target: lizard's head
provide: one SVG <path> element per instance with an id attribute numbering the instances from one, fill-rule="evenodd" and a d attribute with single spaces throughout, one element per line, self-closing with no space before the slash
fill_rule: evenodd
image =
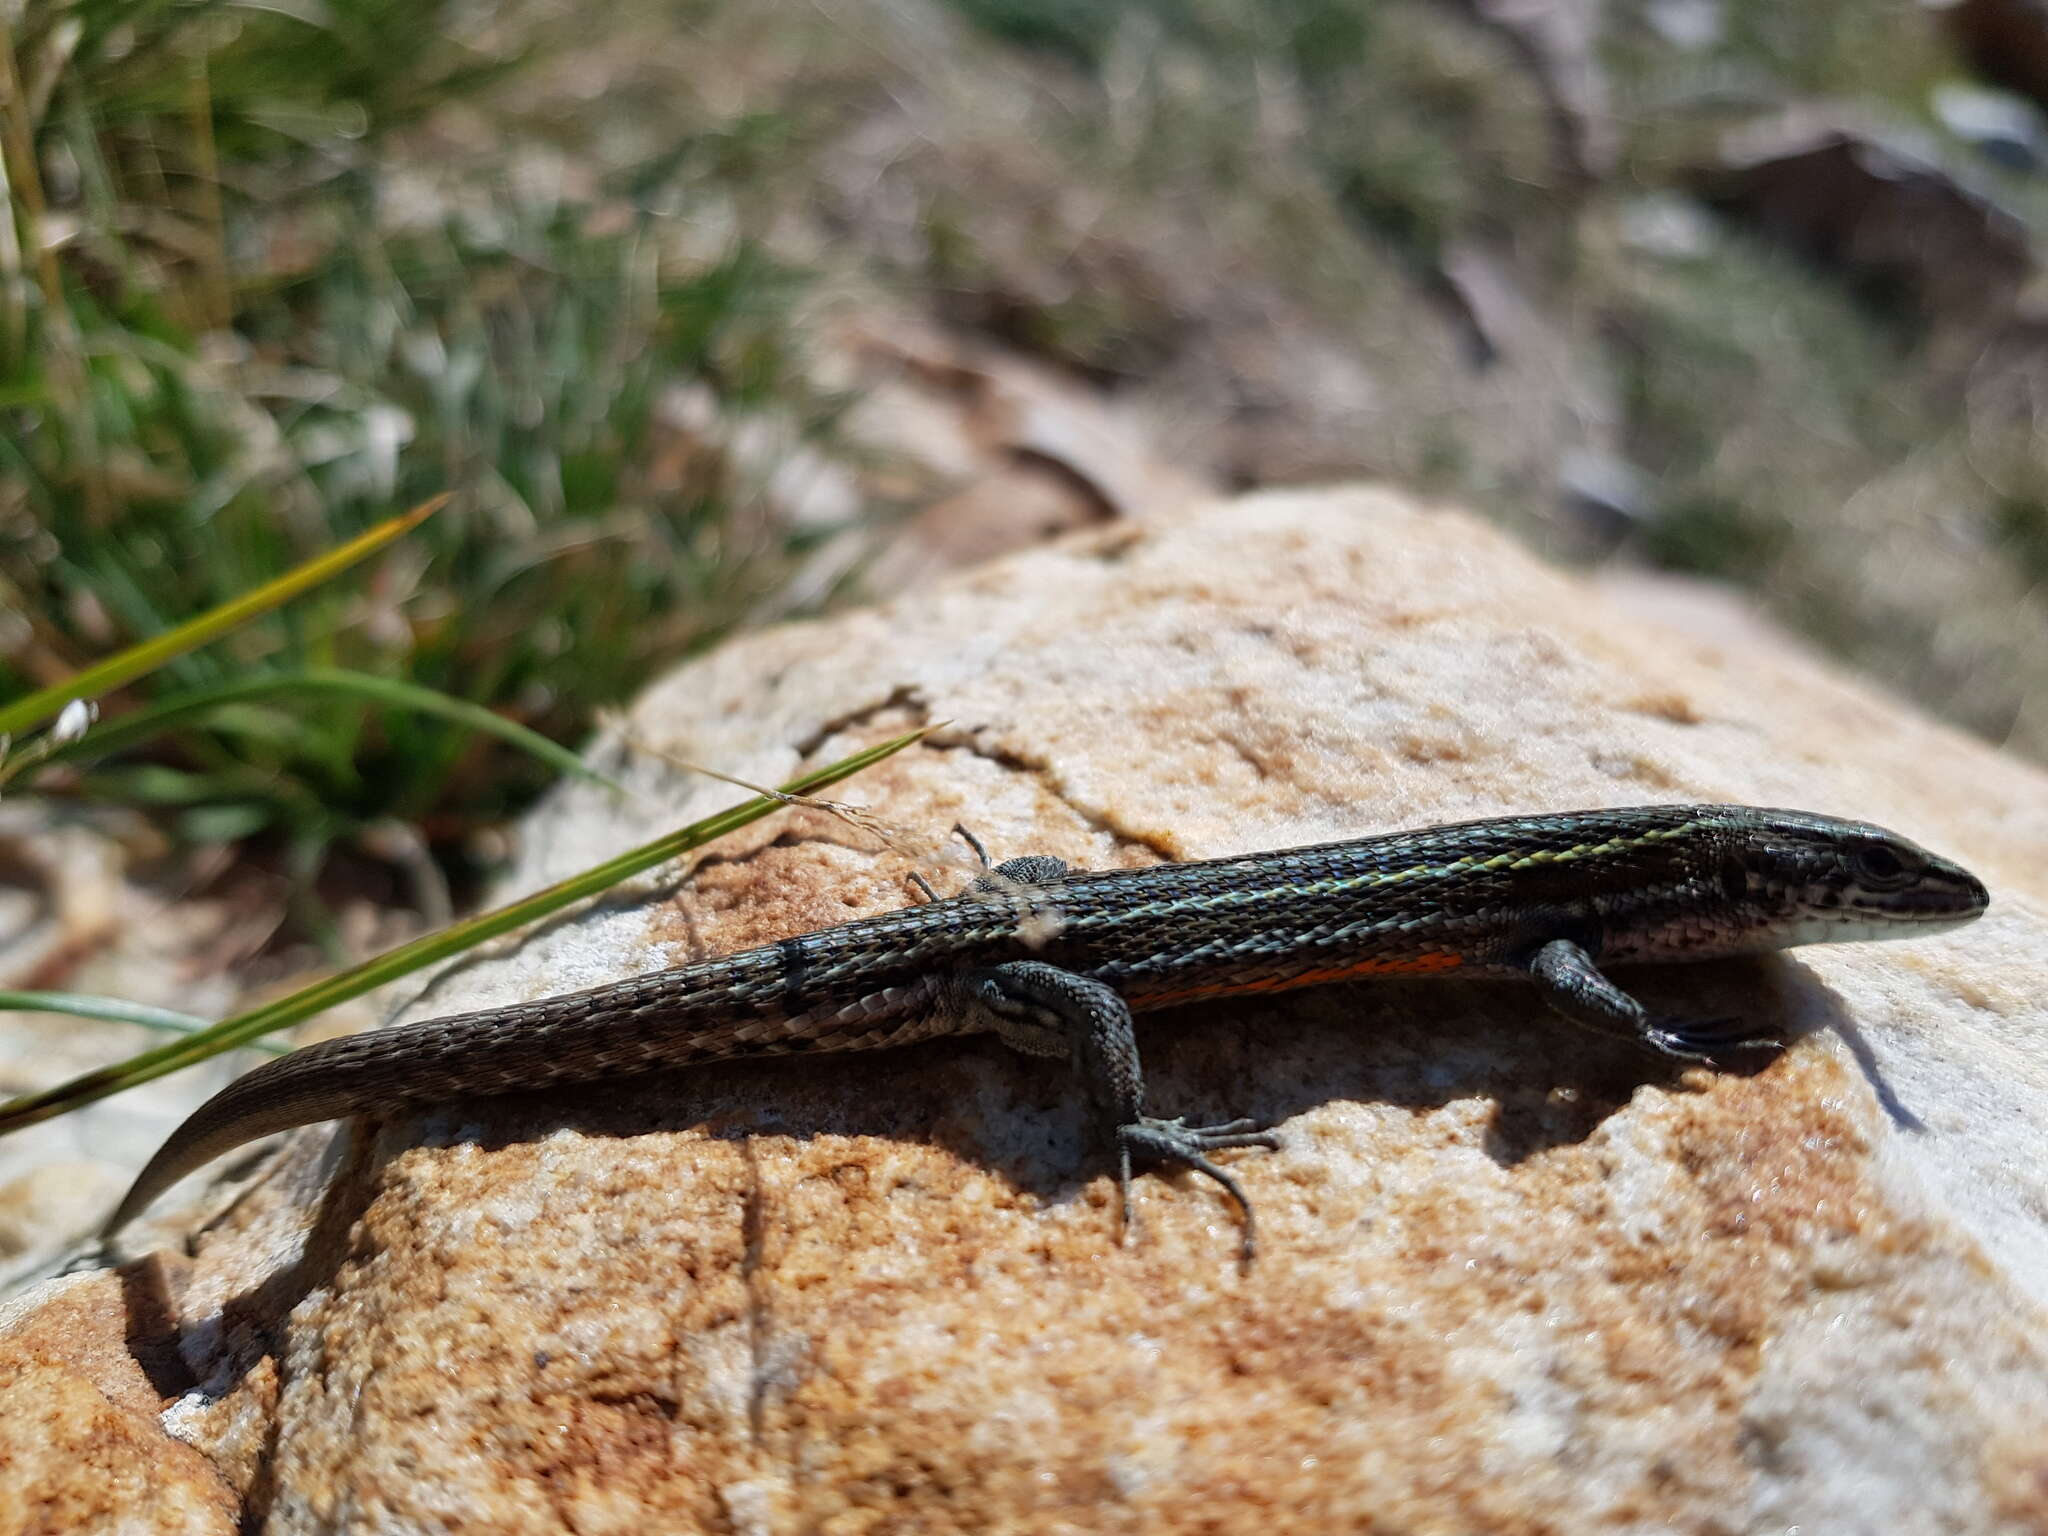
<path id="1" fill-rule="evenodd" d="M 1966 869 L 1878 826 L 1795 811 L 1753 810 L 1732 819 L 1727 829 L 1730 861 L 1723 874 L 1732 898 L 1761 909 L 1784 935 L 1779 943 L 1841 942 L 1925 935 L 1958 927 L 1982 915 L 1990 899 L 1983 883 Z"/>

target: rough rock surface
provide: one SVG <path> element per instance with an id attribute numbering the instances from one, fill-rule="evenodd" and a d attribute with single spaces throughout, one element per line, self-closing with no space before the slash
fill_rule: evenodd
<path id="1" fill-rule="evenodd" d="M 1092 867 L 1197 857 L 1511 810 L 1704 798 L 1866 815 L 1974 864 L 1995 892 L 1984 922 L 1922 943 L 1838 948 L 1643 977 L 1654 1005 L 1782 1015 L 1798 1041 L 1753 1074 L 1674 1074 L 1554 1024 L 1524 988 L 1423 982 L 1341 989 L 1155 1018 L 1142 1031 L 1156 1113 L 1278 1120 L 1285 1150 L 1232 1155 L 1260 1210 L 1264 1255 L 1240 1272 L 1233 1212 L 1206 1182 L 1146 1176 L 1135 1240 L 1118 1246 L 1111 1184 L 1064 1072 L 977 1040 L 876 1056 L 723 1068 L 297 1134 L 171 1256 L 48 1286 L 16 1307 L 0 1336 L 0 1496 L 43 1511 L 120 1486 L 151 1502 L 140 1529 L 301 1531 L 799 1531 L 2048 1532 L 2048 1055 L 2048 779 L 1804 660 L 1743 637 L 1701 643 L 1624 614 L 1469 519 L 1370 490 L 1261 496 L 1071 538 L 869 612 L 752 635 L 653 688 L 602 757 L 646 793 L 627 808 L 572 788 L 532 820 L 521 888 L 549 880 L 735 794 L 676 776 L 656 749 L 766 782 L 916 723 L 951 722 L 845 791 L 923 841 L 964 819 L 1001 855 L 1043 850 Z M 563 990 L 901 903 L 911 859 L 818 812 L 765 821 L 712 852 L 689 879 L 648 885 L 440 977 L 411 1017 Z"/>

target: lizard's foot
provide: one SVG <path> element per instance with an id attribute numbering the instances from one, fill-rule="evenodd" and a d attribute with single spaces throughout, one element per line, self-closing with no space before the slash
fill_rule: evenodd
<path id="1" fill-rule="evenodd" d="M 1784 1040 L 1741 1018 L 1693 1019 L 1658 1017 L 1646 1021 L 1638 1034 L 1642 1043 L 1657 1054 L 1682 1061 L 1712 1065 L 1729 1056 L 1752 1052 L 1784 1049 Z"/>
<path id="2" fill-rule="evenodd" d="M 1241 1211 L 1243 1222 L 1242 1261 L 1249 1264 L 1255 1253 L 1255 1227 L 1251 1203 L 1233 1174 L 1207 1159 L 1206 1152 L 1228 1148 L 1253 1146 L 1277 1151 L 1282 1144 L 1278 1134 L 1268 1129 L 1256 1129 L 1254 1120 L 1242 1119 L 1207 1127 L 1188 1127 L 1182 1117 L 1169 1120 L 1144 1117 L 1116 1128 L 1122 1225 L 1125 1234 L 1133 1230 L 1134 1220 L 1130 1183 L 1133 1159 L 1190 1168 L 1212 1179 L 1230 1195 Z"/>

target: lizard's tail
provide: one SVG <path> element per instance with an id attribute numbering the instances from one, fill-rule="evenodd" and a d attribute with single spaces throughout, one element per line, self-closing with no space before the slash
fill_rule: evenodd
<path id="1" fill-rule="evenodd" d="M 928 1037 L 944 1029 L 925 1018 L 938 983 L 928 978 L 855 1000 L 823 1019 L 778 1007 L 784 961 L 775 946 L 631 978 L 588 991 L 370 1032 L 319 1043 L 265 1064 L 226 1086 L 198 1108 L 155 1154 L 100 1231 L 105 1242 L 179 1179 L 244 1143 L 294 1127 L 368 1112 L 622 1077 L 651 1070 L 744 1057 L 876 1048 Z"/>
<path id="2" fill-rule="evenodd" d="M 304 1077 L 302 1058 L 350 1041 L 340 1040 L 310 1047 L 263 1066 L 225 1086 L 189 1117 L 150 1159 L 99 1233 L 103 1242 L 110 1239 L 178 1180 L 242 1144 L 288 1129 L 377 1107 L 331 1083 L 320 1089 L 294 1091 L 293 1079 Z"/>
<path id="3" fill-rule="evenodd" d="M 560 998 L 373 1031 L 314 1044 L 262 1065 L 227 1085 L 195 1110 L 154 1155 L 100 1231 L 105 1242 L 178 1180 L 238 1146 L 291 1128 L 364 1113 L 592 1080 L 742 1053 L 755 1032 L 740 1025 L 715 1040 L 679 1026 L 692 1009 L 692 992 L 715 991 L 727 962 L 712 961 L 605 989 L 610 1005 L 566 1010 Z"/>

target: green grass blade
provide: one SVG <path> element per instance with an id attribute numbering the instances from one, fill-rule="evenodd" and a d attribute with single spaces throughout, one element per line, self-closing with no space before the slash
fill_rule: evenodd
<path id="1" fill-rule="evenodd" d="M 762 796 L 691 824 L 616 857 L 520 901 L 421 938 L 286 997 L 222 1021 L 198 1033 L 47 1089 L 0 1104 L 0 1135 L 34 1124 L 170 1073 L 307 1018 L 348 999 L 553 912 L 768 815 L 786 803 L 778 797 Z M 781 786 L 780 795 L 806 795 L 838 782 L 909 746 L 929 732 L 927 727 L 877 745 Z"/>
<path id="2" fill-rule="evenodd" d="M 450 498 L 444 493 L 285 573 L 175 627 L 79 671 L 70 678 L 0 707 L 0 736 L 15 734 L 57 713 L 72 699 L 98 697 L 325 581 L 416 527 Z"/>
<path id="3" fill-rule="evenodd" d="M 0 1011 L 45 1012 L 99 1020 L 133 1024 L 160 1031 L 191 1035 L 211 1027 L 214 1021 L 172 1010 L 116 998 L 54 991 L 21 991 L 0 989 Z M 284 1054 L 291 1048 L 270 1041 L 251 1042 L 251 1048 L 274 1054 Z"/>
<path id="4" fill-rule="evenodd" d="M 34 766 L 85 756 L 97 756 L 118 751 L 213 710 L 278 694 L 293 695 L 313 691 L 350 695 L 449 720 L 498 737 L 522 749 L 561 772 L 589 779 L 621 793 L 623 787 L 590 767 L 573 752 L 546 737 L 479 704 L 396 679 L 339 668 L 310 667 L 294 671 L 273 673 L 182 693 L 92 728 L 82 737 L 46 752 Z"/>

